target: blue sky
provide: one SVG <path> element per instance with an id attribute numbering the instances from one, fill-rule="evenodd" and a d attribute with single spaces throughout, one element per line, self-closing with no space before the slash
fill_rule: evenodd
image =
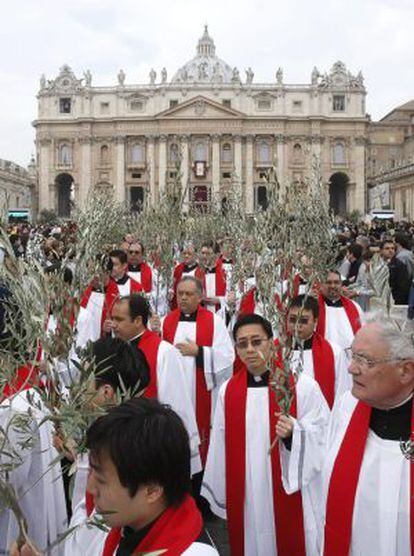
<path id="1" fill-rule="evenodd" d="M 288 83 L 305 83 L 310 81 L 310 73 L 315 65 L 322 71 L 327 71 L 337 59 L 343 60 L 353 74 L 362 69 L 368 91 L 367 108 L 373 119 L 378 119 L 396 106 L 414 98 L 414 0 L 291 0 L 287 2 L 279 0 L 190 0 L 59 0 L 15 0 L 2 7 L 2 31 L 0 35 L 0 157 L 25 165 L 34 151 L 34 132 L 30 122 L 36 118 L 36 94 L 41 73 L 50 79 L 56 76 L 61 65 L 68 63 L 80 77 L 87 68 L 93 73 L 93 84 L 115 84 L 117 73 L 122 66 L 127 76 L 127 83 L 146 83 L 151 66 L 159 72 L 165 66 L 170 77 L 184 63 L 194 55 L 196 44 L 206 22 L 215 41 L 218 55 L 231 65 L 239 67 L 243 79 L 245 67 L 253 67 L 256 82 L 272 82 L 279 66 L 284 67 L 284 80 Z"/>

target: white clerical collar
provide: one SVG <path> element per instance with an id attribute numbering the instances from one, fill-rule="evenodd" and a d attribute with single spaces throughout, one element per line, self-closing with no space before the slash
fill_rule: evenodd
<path id="1" fill-rule="evenodd" d="M 146 330 L 144 329 L 143 331 L 135 336 L 129 340 L 128 341 L 128 342 L 132 342 L 138 339 L 144 334 Z"/>

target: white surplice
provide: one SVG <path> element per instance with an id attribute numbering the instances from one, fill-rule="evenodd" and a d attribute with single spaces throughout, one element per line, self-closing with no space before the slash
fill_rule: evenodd
<path id="1" fill-rule="evenodd" d="M 325 324 L 325 333 L 324 337 L 330 342 L 338 345 L 343 349 L 350 347 L 354 338 L 354 333 L 347 315 L 343 307 L 332 307 L 325 304 L 326 317 Z M 363 312 L 360 306 L 351 300 L 348 300 L 355 305 L 361 320 L 362 322 Z"/>
<path id="2" fill-rule="evenodd" d="M 212 392 L 212 404 L 213 402 L 212 417 L 218 390 L 222 383 L 230 377 L 232 373 L 232 368 L 235 356 L 233 345 L 229 334 L 222 318 L 215 314 L 213 316 L 214 320 L 213 341 L 211 347 L 203 347 L 203 353 L 204 373 L 207 389 Z M 186 381 L 192 405 L 195 412 L 196 404 L 196 358 L 193 356 L 182 356 L 184 367 Z M 196 341 L 196 322 L 180 321 L 177 326 L 174 341 L 174 345 L 181 342 Z"/>
<path id="3" fill-rule="evenodd" d="M 19 415 L 31 412 L 30 435 L 34 439 L 30 444 L 22 445 L 29 436 L 26 432 L 18 431 L 12 425 L 8 430 L 8 438 L 14 450 L 18 452 L 21 458 L 21 464 L 8 473 L 8 480 L 17 495 L 20 507 L 27 521 L 29 536 L 39 549 L 52 556 L 58 556 L 63 554 L 63 546 L 59 545 L 47 553 L 47 550 L 67 528 L 67 515 L 61 467 L 58 459 L 58 454 L 52 444 L 53 427 L 50 421 L 40 422 L 45 418 L 46 411 L 33 406 L 38 404 L 42 405 L 40 397 L 34 390 L 30 389 L 17 394 L 0 404 L 0 426 L 4 429 Z M 8 554 L 8 549 L 13 541 L 18 537 L 18 527 L 12 511 L 8 509 L 0 512 L 0 554 Z M 4 453 L 0 455 L 2 463 L 12 462 Z M 28 391 L 33 400 L 31 404 L 27 397 Z"/>
<path id="4" fill-rule="evenodd" d="M 183 422 L 189 435 L 191 454 L 191 471 L 192 475 L 201 471 L 202 467 L 199 452 L 199 447 L 200 441 L 194 408 L 190 394 L 186 372 L 184 368 L 184 360 L 177 348 L 165 341 L 162 341 L 159 346 L 157 360 L 157 398 L 160 403 L 167 404 L 179 415 Z"/>
<path id="5" fill-rule="evenodd" d="M 414 464 L 404 457 L 398 441 L 380 439 L 371 429 L 368 436 L 360 472 L 355 498 L 352 526 L 351 548 L 348 556 L 407 556 L 411 555 L 410 540 L 410 465 Z M 331 416 L 327 438 L 327 453 L 322 475 L 322 488 L 321 515 L 319 520 L 320 536 L 320 543 L 323 547 L 323 535 L 328 489 L 333 467 L 341 444 L 358 400 L 347 391 L 337 402 Z"/>
<path id="6" fill-rule="evenodd" d="M 85 347 L 88 341 L 94 342 L 101 337 L 101 324 L 105 300 L 105 293 L 103 292 L 92 291 L 87 304 L 86 307 L 80 307 L 77 318 L 76 328 L 77 332 L 76 339 L 77 345 L 82 348 Z"/>
<path id="7" fill-rule="evenodd" d="M 349 363 L 344 350 L 336 344 L 329 342 L 333 351 L 334 356 L 335 378 L 335 399 L 341 397 L 344 392 L 350 390 L 352 385 L 352 380 L 348 371 Z M 293 350 L 292 355 L 292 369 L 301 369 L 303 373 L 315 378 L 314 373 L 314 366 L 312 349 L 306 349 L 302 350 Z"/>
<path id="8" fill-rule="evenodd" d="M 306 548 L 308 556 L 317 556 L 317 536 L 316 517 L 318 497 L 317 493 L 318 483 L 315 479 L 318 477 L 322 464 L 324 442 L 329 413 L 329 409 L 317 383 L 311 378 L 302 374 L 297 383 L 297 417 L 294 421 L 291 451 L 287 450 L 281 441 L 279 445 L 283 485 L 288 495 L 301 489 L 303 505 Z M 248 388 L 246 407 L 246 471 L 244 523 L 245 556 L 277 556 L 274 519 L 272 475 L 270 451 L 269 392 L 267 387 Z M 225 393 L 228 381 L 220 387 L 201 494 L 210 502 L 212 512 L 226 520 L 225 426 Z M 293 535 L 295 526 L 291 525 Z"/>
<path id="9" fill-rule="evenodd" d="M 85 500 L 82 500 L 75 508 L 69 527 L 76 527 L 73 533 L 66 540 L 64 544 L 64 556 L 100 556 L 102 555 L 106 539 L 108 533 L 94 526 L 86 524 L 87 517 L 86 512 Z M 219 552 L 212 547 L 195 541 L 191 546 L 182 553 L 183 556 L 219 556 Z"/>

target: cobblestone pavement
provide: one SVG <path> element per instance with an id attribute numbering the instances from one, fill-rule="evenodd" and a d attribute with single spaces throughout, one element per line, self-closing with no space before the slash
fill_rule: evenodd
<path id="1" fill-rule="evenodd" d="M 215 543 L 220 556 L 230 556 L 230 551 L 228 541 L 226 521 L 217 517 L 215 518 L 206 520 L 205 525 L 208 532 L 209 532 Z"/>

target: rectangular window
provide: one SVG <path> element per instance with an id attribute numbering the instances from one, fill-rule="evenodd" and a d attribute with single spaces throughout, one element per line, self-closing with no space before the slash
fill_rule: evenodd
<path id="1" fill-rule="evenodd" d="M 71 113 L 71 99 L 69 98 L 60 98 L 59 101 L 59 112 L 63 114 L 67 114 Z"/>
<path id="2" fill-rule="evenodd" d="M 144 109 L 144 105 L 143 101 L 139 100 L 134 100 L 130 102 L 130 107 L 131 111 L 141 111 Z"/>
<path id="3" fill-rule="evenodd" d="M 226 179 L 230 179 L 231 177 L 231 172 L 223 172 L 222 174 L 222 178 Z"/>
<path id="4" fill-rule="evenodd" d="M 257 105 L 258 109 L 261 110 L 270 110 L 271 108 L 271 101 L 269 100 L 258 100 Z"/>
<path id="5" fill-rule="evenodd" d="M 301 113 L 302 111 L 302 101 L 300 100 L 294 100 L 292 104 L 292 108 L 294 113 Z"/>
<path id="6" fill-rule="evenodd" d="M 169 101 L 169 105 L 170 109 L 176 107 L 178 104 L 178 100 L 173 99 Z"/>
<path id="7" fill-rule="evenodd" d="M 132 173 L 132 178 L 135 179 L 140 179 L 141 177 L 141 173 Z"/>
<path id="8" fill-rule="evenodd" d="M 333 98 L 333 111 L 337 112 L 341 111 L 345 111 L 345 95 L 334 95 Z"/>
<path id="9" fill-rule="evenodd" d="M 100 105 L 100 110 L 101 114 L 108 114 L 109 112 L 110 105 L 109 102 L 101 102 Z"/>
<path id="10" fill-rule="evenodd" d="M 231 100 L 229 99 L 223 99 L 222 102 L 223 106 L 230 108 L 231 108 Z"/>
<path id="11" fill-rule="evenodd" d="M 171 179 L 175 179 L 177 176 L 177 172 L 175 171 L 170 171 L 169 174 L 169 178 Z"/>

